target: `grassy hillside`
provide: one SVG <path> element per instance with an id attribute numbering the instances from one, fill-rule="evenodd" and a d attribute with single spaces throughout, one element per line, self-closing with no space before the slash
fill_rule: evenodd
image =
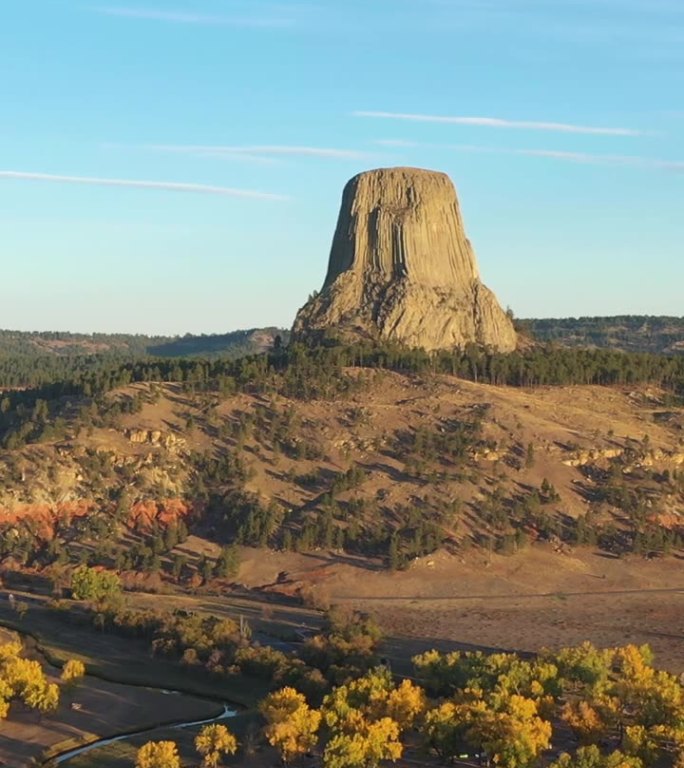
<path id="1" fill-rule="evenodd" d="M 94 379 L 44 401 L 22 392 L 5 401 L 5 448 L 0 455 L 0 505 L 6 524 L 2 555 L 28 563 L 85 561 L 173 577 L 176 568 L 172 556 L 180 521 L 201 539 L 219 546 L 234 544 L 307 552 L 324 549 L 379 559 L 386 567 L 401 568 L 412 558 L 445 547 L 457 553 L 475 547 L 512 554 L 541 537 L 561 547 L 592 543 L 609 552 L 667 553 L 680 547 L 684 493 L 684 410 L 679 397 L 656 382 L 632 377 L 649 358 L 566 353 L 541 355 L 526 374 L 529 358 L 455 360 L 478 382 L 430 371 L 434 361 L 397 356 L 392 369 L 368 366 L 369 351 L 354 352 L 367 363 L 346 368 L 327 353 L 317 357 L 293 349 L 289 358 L 253 358 L 235 364 L 175 362 L 168 368 L 122 369 L 96 392 Z M 500 379 L 504 363 L 524 381 L 533 381 L 532 372 L 587 379 L 589 373 L 632 384 L 513 387 L 481 383 L 483 378 Z M 201 572 L 207 564 L 197 557 L 179 569 Z"/>

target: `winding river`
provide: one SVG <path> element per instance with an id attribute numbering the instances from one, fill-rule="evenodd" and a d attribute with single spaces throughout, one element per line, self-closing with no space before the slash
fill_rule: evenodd
<path id="1" fill-rule="evenodd" d="M 160 730 L 180 730 L 215 723 L 236 716 L 237 710 L 224 703 L 217 715 L 203 720 L 183 721 L 158 724 L 116 735 L 97 739 L 80 747 L 69 749 L 42 761 L 41 766 L 52 766 L 66 764 L 74 757 L 87 753 L 117 742 L 123 741 L 136 736 L 153 733 Z M 33 635 L 18 630 L 15 626 L 5 628 L 10 632 L 20 636 L 26 645 L 32 648 L 36 653 L 40 655 L 46 665 L 56 668 L 54 664 Z M 152 686 L 144 686 L 147 690 L 156 691 L 165 695 L 183 696 L 188 694 L 182 691 L 165 689 Z M 192 693 L 193 699 L 203 699 L 207 701 L 215 701 Z M 4 626 L 0 622 L 0 627 Z"/>
<path id="2" fill-rule="evenodd" d="M 151 727 L 97 740 L 81 747 L 69 750 L 46 761 L 43 765 L 51 765 L 67 763 L 71 759 L 79 755 L 90 752 L 103 747 L 120 741 L 124 741 L 135 736 L 156 731 L 162 728 L 166 730 L 179 730 L 213 723 L 233 717 L 237 714 L 236 710 L 231 709 L 225 704 L 222 712 L 214 717 L 203 720 L 178 723 Z M 163 690 L 163 693 L 171 695 L 183 695 L 182 692 Z"/>

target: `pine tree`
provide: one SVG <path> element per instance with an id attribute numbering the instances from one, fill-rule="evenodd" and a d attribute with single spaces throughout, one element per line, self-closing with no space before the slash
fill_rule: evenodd
<path id="1" fill-rule="evenodd" d="M 395 531 L 390 537 L 389 541 L 388 556 L 388 566 L 391 571 L 395 571 L 398 570 L 400 564 L 399 551 L 399 539 L 398 535 Z"/>

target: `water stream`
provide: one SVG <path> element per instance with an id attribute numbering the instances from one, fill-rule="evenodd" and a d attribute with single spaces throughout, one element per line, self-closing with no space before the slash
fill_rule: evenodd
<path id="1" fill-rule="evenodd" d="M 123 741 L 135 736 L 160 730 L 161 728 L 173 730 L 177 730 L 209 724 L 236 716 L 236 710 L 231 709 L 225 704 L 223 712 L 214 717 L 203 720 L 176 723 L 167 725 L 148 727 L 144 729 L 129 732 L 112 737 L 106 737 L 92 742 L 83 746 L 69 750 L 51 759 L 48 763 L 60 764 L 64 763 L 77 756 L 120 741 Z M 164 691 L 164 693 L 182 695 L 182 693 L 177 691 Z"/>
<path id="2" fill-rule="evenodd" d="M 43 765 L 54 765 L 63 764 L 75 757 L 117 742 L 123 741 L 142 734 L 152 733 L 161 729 L 170 730 L 178 730 L 210 724 L 236 716 L 237 710 L 231 709 L 229 705 L 224 703 L 222 712 L 213 717 L 202 720 L 174 722 L 150 726 L 114 736 L 98 739 L 80 747 L 68 750 L 45 761 Z M 55 667 L 53 663 L 44 652 L 39 643 L 33 636 L 11 627 L 9 630 L 22 637 L 43 659 L 47 665 Z M 150 690 L 156 690 L 163 694 L 180 696 L 189 695 L 196 699 L 204 698 L 195 694 L 187 694 L 181 691 L 158 688 L 151 686 L 142 686 Z"/>

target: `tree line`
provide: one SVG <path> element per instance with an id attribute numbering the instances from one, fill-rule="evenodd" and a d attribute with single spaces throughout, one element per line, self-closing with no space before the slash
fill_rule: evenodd
<path id="1" fill-rule="evenodd" d="M 684 396 L 684 358 L 645 354 L 629 354 L 607 350 L 570 349 L 550 346 L 506 354 L 494 353 L 472 346 L 461 352 L 428 352 L 386 344 L 307 348 L 294 344 L 265 354 L 237 359 L 150 359 L 115 363 L 105 358 L 78 358 L 59 370 L 51 380 L 28 387 L 14 369 L 17 360 L 0 360 L 0 389 L 8 390 L 0 397 L 0 440 L 5 448 L 16 448 L 28 442 L 54 438 L 55 434 L 65 432 L 67 419 L 76 420 L 82 415 L 73 403 L 90 404 L 90 412 L 105 413 L 112 407 L 104 395 L 116 389 L 140 382 L 177 382 L 190 392 L 218 392 L 225 396 L 240 392 L 280 394 L 287 397 L 307 400 L 345 397 L 361 390 L 368 382 L 363 377 L 347 375 L 345 368 L 380 369 L 414 373 L 440 373 L 494 385 L 524 387 L 590 384 L 603 386 L 649 384 L 667 388 L 676 396 Z"/>
<path id="2" fill-rule="evenodd" d="M 644 768 L 681 765 L 684 754 L 684 690 L 676 677 L 653 667 L 649 646 L 599 649 L 586 642 L 579 646 L 544 652 L 529 660 L 512 653 L 452 652 L 429 651 L 414 658 L 414 678 L 395 678 L 386 664 L 357 675 L 351 675 L 331 689 L 319 703 L 312 703 L 304 693 L 289 685 L 270 692 L 259 704 L 263 738 L 280 756 L 285 766 L 308 754 L 327 768 L 376 768 L 385 761 L 394 762 L 408 754 L 446 763 L 459 759 L 508 768 L 532 768 L 543 763 L 555 768 Z M 145 745 L 138 754 L 137 768 L 178 768 L 181 764 L 175 744 L 166 742 L 164 747 Z M 141 761 L 141 756 L 157 752 L 175 757 L 171 763 Z M 230 749 L 217 756 L 217 766 L 223 755 L 237 751 L 237 742 L 230 741 Z"/>

